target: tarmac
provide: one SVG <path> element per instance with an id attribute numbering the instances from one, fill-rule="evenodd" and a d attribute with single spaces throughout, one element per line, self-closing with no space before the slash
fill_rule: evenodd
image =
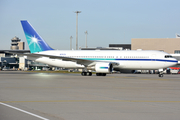
<path id="1" fill-rule="evenodd" d="M 106 76 L 81 76 L 80 74 L 48 73 L 34 73 L 30 72 L 8 71 L 0 71 L 0 120 L 180 120 L 180 75 L 167 75 L 165 74 L 163 78 L 159 78 L 157 74 L 109 74 Z"/>

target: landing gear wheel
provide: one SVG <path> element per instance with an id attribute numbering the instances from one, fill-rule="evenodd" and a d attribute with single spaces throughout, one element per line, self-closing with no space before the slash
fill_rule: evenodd
<path id="1" fill-rule="evenodd" d="M 92 72 L 89 72 L 89 76 L 92 76 Z"/>
<path id="2" fill-rule="evenodd" d="M 106 73 L 103 73 L 103 76 L 106 76 Z"/>
<path id="3" fill-rule="evenodd" d="M 84 72 L 84 76 L 88 75 L 87 74 L 87 72 Z"/>
<path id="4" fill-rule="evenodd" d="M 96 76 L 106 76 L 106 73 L 96 73 Z"/>
<path id="5" fill-rule="evenodd" d="M 82 76 L 86 76 L 88 74 L 86 72 L 82 72 L 81 74 Z"/>
<path id="6" fill-rule="evenodd" d="M 82 72 L 81 75 L 84 76 L 92 76 L 92 72 Z"/>
<path id="7" fill-rule="evenodd" d="M 81 75 L 84 76 L 84 72 L 81 72 Z"/>
<path id="8" fill-rule="evenodd" d="M 163 74 L 159 74 L 159 77 L 163 77 Z"/>

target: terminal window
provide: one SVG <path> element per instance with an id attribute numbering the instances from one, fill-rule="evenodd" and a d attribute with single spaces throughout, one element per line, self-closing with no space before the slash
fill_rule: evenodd
<path id="1" fill-rule="evenodd" d="M 174 54 L 180 54 L 180 50 L 175 50 Z"/>

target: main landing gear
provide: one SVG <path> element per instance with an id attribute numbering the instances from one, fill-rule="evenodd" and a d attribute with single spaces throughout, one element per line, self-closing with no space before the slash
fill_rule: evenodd
<path id="1" fill-rule="evenodd" d="M 92 76 L 92 72 L 88 71 L 86 66 L 81 73 L 82 76 Z M 106 73 L 96 73 L 96 76 L 106 76 Z"/>
<path id="2" fill-rule="evenodd" d="M 96 76 L 106 76 L 106 73 L 96 73 Z"/>
<path id="3" fill-rule="evenodd" d="M 82 72 L 81 75 L 84 76 L 92 76 L 92 72 Z"/>
<path id="4" fill-rule="evenodd" d="M 92 76 L 92 72 L 82 72 L 81 75 L 84 76 Z M 96 73 L 96 76 L 106 76 L 106 73 Z"/>

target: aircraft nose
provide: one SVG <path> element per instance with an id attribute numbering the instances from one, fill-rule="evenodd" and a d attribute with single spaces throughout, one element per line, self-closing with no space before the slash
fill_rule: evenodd
<path id="1" fill-rule="evenodd" d="M 176 65 L 178 64 L 178 60 L 174 58 L 173 60 L 174 62 L 173 61 L 174 65 Z"/>
<path id="2" fill-rule="evenodd" d="M 176 58 L 173 58 L 169 59 L 169 62 L 166 62 L 166 66 L 167 65 L 166 67 L 171 67 L 177 65 L 178 64 L 178 60 Z"/>

